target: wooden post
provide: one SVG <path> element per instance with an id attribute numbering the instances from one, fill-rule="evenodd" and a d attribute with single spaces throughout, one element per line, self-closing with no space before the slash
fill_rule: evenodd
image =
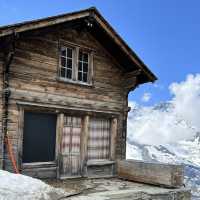
<path id="1" fill-rule="evenodd" d="M 18 142 L 18 169 L 20 169 L 21 171 L 22 165 L 22 160 L 23 148 L 22 150 L 23 146 L 23 138 L 24 122 L 24 109 L 21 107 L 19 107 L 18 125 L 18 133 L 19 137 Z"/>
<path id="2" fill-rule="evenodd" d="M 63 113 L 59 114 L 58 113 L 57 123 L 56 138 L 56 157 L 57 167 L 57 171 L 56 175 L 58 179 L 60 177 L 60 173 L 58 172 L 60 172 L 59 167 L 60 169 L 60 160 L 61 146 L 62 138 L 64 123 L 64 114 Z"/>
<path id="3" fill-rule="evenodd" d="M 83 174 L 84 172 L 84 167 L 87 161 L 87 148 L 88 144 L 89 128 L 89 117 L 87 114 L 85 117 L 84 115 L 83 122 L 83 127 L 82 131 L 83 129 L 81 136 L 81 167 Z"/>
<path id="4" fill-rule="evenodd" d="M 113 118 L 111 121 L 111 141 L 110 156 L 111 160 L 115 160 L 116 156 L 116 144 L 117 140 L 116 142 L 117 132 L 117 118 Z"/>

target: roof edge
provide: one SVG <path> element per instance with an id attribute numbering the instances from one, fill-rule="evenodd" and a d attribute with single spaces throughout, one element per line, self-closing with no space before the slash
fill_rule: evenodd
<path id="1" fill-rule="evenodd" d="M 114 33 L 114 35 L 118 38 L 120 43 L 126 48 L 124 49 L 125 48 L 121 48 L 126 51 L 126 52 L 129 57 L 131 56 L 131 59 L 138 64 L 139 68 L 142 68 L 143 71 L 146 72 L 149 77 L 151 82 L 153 82 L 157 80 L 158 79 L 148 68 L 135 52 L 134 52 L 122 38 L 108 22 L 100 13 L 95 7 L 91 7 L 90 9 L 94 11 L 97 16 L 105 23 L 112 33 Z M 133 58 L 135 59 L 132 59 Z"/>
<path id="2" fill-rule="evenodd" d="M 2 37 L 10 35 L 14 33 L 18 33 L 39 28 L 44 28 L 42 27 L 50 26 L 65 22 L 83 18 L 86 17 L 93 16 L 97 22 L 101 25 L 103 29 L 105 29 L 107 33 L 120 47 L 128 56 L 147 76 L 150 82 L 153 82 L 157 80 L 157 77 L 153 74 L 139 57 L 128 45 L 122 38 L 114 29 L 108 22 L 100 13 L 96 7 L 92 7 L 78 11 L 72 12 L 66 14 L 62 14 L 34 20 L 26 21 L 19 23 L 3 26 L 0 27 L 0 37 Z"/>

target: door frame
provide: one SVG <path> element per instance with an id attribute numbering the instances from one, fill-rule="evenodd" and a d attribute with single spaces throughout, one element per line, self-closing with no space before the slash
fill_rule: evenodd
<path id="1" fill-rule="evenodd" d="M 58 169 L 58 160 L 59 148 L 58 141 L 60 133 L 59 127 L 60 121 L 60 114 L 50 109 L 43 108 L 43 109 L 37 107 L 33 107 L 19 106 L 18 128 L 18 133 L 19 137 L 18 142 L 18 155 L 17 164 L 19 169 L 23 172 L 24 169 L 44 168 L 57 167 Z M 23 146 L 24 128 L 24 114 L 25 112 L 29 112 L 42 113 L 52 114 L 56 115 L 56 130 L 55 153 L 55 157 L 54 161 L 42 162 L 23 163 L 22 159 L 23 155 Z M 58 171 L 56 168 L 56 178 L 58 175 Z"/>

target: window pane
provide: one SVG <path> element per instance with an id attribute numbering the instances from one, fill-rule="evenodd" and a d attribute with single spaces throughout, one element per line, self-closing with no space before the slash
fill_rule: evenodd
<path id="1" fill-rule="evenodd" d="M 83 55 L 82 51 L 79 51 L 79 60 L 82 61 L 82 57 Z"/>
<path id="2" fill-rule="evenodd" d="M 88 63 L 83 63 L 83 72 L 88 72 Z"/>
<path id="3" fill-rule="evenodd" d="M 72 49 L 71 48 L 67 48 L 67 56 L 68 58 L 72 58 Z"/>
<path id="4" fill-rule="evenodd" d="M 83 82 L 87 82 L 87 73 L 83 73 Z"/>
<path id="5" fill-rule="evenodd" d="M 78 64 L 78 70 L 80 71 L 84 70 L 82 68 L 82 63 L 80 61 Z"/>
<path id="6" fill-rule="evenodd" d="M 84 62 L 88 62 L 88 55 L 89 54 L 85 53 L 83 55 L 83 60 Z"/>
<path id="7" fill-rule="evenodd" d="M 73 78 L 72 77 L 72 70 L 68 69 L 67 70 L 67 76 L 65 76 L 69 79 Z"/>
<path id="8" fill-rule="evenodd" d="M 70 79 L 72 79 L 72 73 L 73 69 L 72 71 L 73 65 L 73 48 L 63 47 L 61 48 L 60 63 L 60 77 Z"/>
<path id="9" fill-rule="evenodd" d="M 65 68 L 61 68 L 60 75 L 61 77 L 65 77 L 65 71 L 66 69 Z"/>
<path id="10" fill-rule="evenodd" d="M 61 54 L 62 56 L 66 56 L 66 49 L 64 48 L 61 49 Z"/>
<path id="11" fill-rule="evenodd" d="M 82 81 L 82 72 L 78 72 L 78 80 L 81 81 Z"/>
<path id="12" fill-rule="evenodd" d="M 72 68 L 72 59 L 67 59 L 67 68 Z"/>
<path id="13" fill-rule="evenodd" d="M 65 57 L 61 57 L 61 66 L 65 67 L 66 63 L 66 58 Z"/>

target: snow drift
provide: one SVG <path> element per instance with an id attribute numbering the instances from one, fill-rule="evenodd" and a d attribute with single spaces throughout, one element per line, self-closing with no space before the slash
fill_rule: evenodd
<path id="1" fill-rule="evenodd" d="M 46 184 L 40 180 L 26 176 L 19 174 L 14 174 L 6 171 L 0 170 L 0 200 L 26 200 L 30 199 L 31 200 L 50 200 L 57 199 L 62 196 L 64 195 L 64 191 L 60 189 L 56 189 Z"/>

